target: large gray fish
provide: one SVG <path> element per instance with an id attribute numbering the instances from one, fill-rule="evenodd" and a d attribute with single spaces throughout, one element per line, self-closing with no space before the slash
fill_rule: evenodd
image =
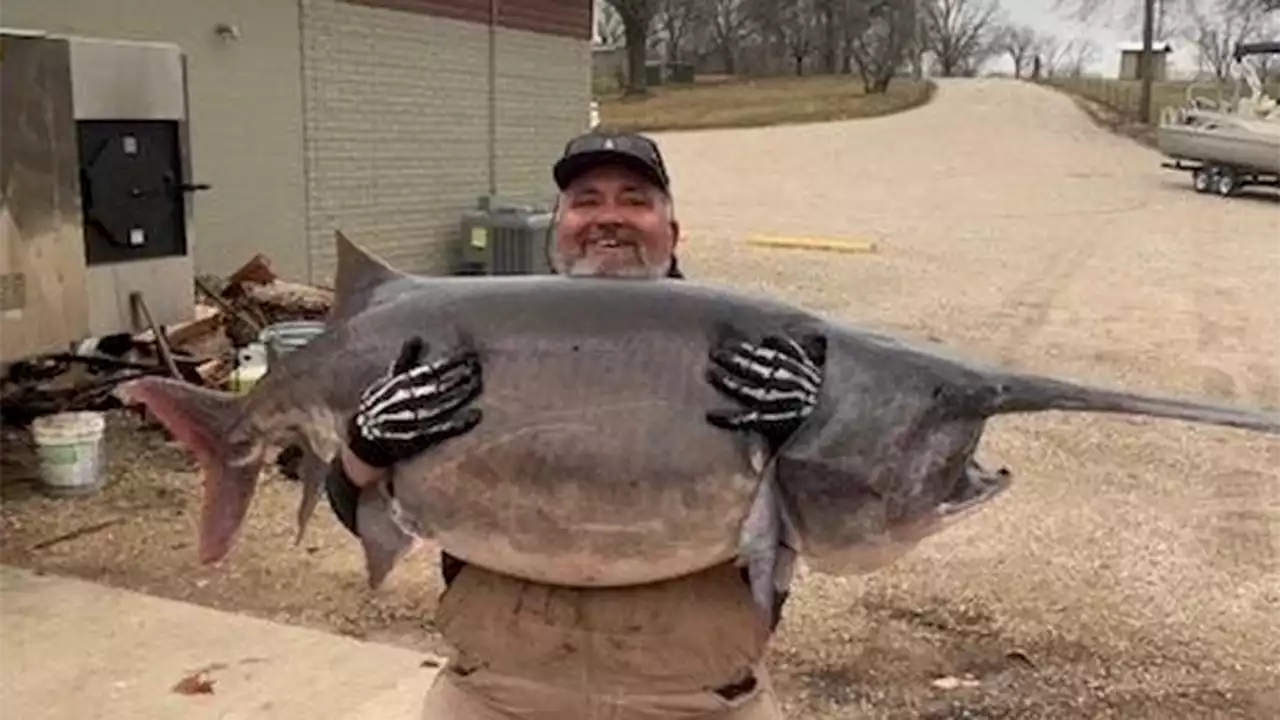
<path id="1" fill-rule="evenodd" d="M 353 412 L 363 388 L 387 370 L 407 336 L 421 335 L 435 357 L 466 344 L 478 353 L 484 371 L 483 419 L 475 429 L 393 469 L 391 483 L 363 491 L 358 517 L 371 583 L 376 586 L 418 538 L 433 538 L 449 552 L 482 567 L 535 581 L 576 586 L 620 586 L 668 579 L 746 557 L 758 602 L 784 584 L 795 551 L 816 571 L 841 574 L 869 572 L 897 558 L 924 538 L 996 497 L 1011 482 L 1008 472 L 985 472 L 972 460 L 986 421 L 997 414 L 1054 410 L 1129 413 L 1280 433 L 1280 414 L 1100 389 L 972 364 L 932 349 L 828 320 L 783 303 L 684 281 L 639 281 L 550 277 L 417 277 L 399 273 L 338 235 L 336 298 L 327 331 L 274 368 L 244 398 L 153 376 L 133 381 L 117 391 L 124 400 L 143 403 L 200 461 L 204 492 L 199 551 L 207 563 L 227 555 L 248 508 L 269 446 L 302 440 L 307 449 L 299 537 L 315 504 L 326 464 L 342 446 L 343 419 Z M 757 437 L 711 426 L 704 414 L 726 402 L 705 379 L 711 345 L 728 336 L 755 338 L 779 332 L 824 334 L 827 338 L 825 378 L 817 408 L 776 457 L 767 457 Z"/>

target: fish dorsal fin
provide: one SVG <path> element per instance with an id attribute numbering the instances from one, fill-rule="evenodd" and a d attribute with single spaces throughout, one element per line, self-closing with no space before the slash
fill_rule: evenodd
<path id="1" fill-rule="evenodd" d="M 340 231 L 335 231 L 336 255 L 336 267 L 333 304 L 327 320 L 332 324 L 356 315 L 375 303 L 377 290 L 390 283 L 406 279 L 408 275 L 394 268 L 361 246 L 350 240 Z"/>

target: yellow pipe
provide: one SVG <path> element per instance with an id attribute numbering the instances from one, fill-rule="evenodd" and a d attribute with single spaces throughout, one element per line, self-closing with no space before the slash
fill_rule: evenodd
<path id="1" fill-rule="evenodd" d="M 862 240 L 808 237 L 770 236 L 754 236 L 748 239 L 747 243 L 754 246 L 790 249 L 800 249 L 847 253 L 872 253 L 877 251 L 877 247 L 874 242 Z"/>

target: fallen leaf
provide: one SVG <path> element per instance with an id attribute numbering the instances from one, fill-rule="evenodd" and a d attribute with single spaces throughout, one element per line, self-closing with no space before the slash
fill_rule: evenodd
<path id="1" fill-rule="evenodd" d="M 204 671 L 200 671 L 192 674 L 185 677 L 176 684 L 172 689 L 173 692 L 186 695 L 213 694 L 213 686 L 215 681 L 206 677 Z"/>

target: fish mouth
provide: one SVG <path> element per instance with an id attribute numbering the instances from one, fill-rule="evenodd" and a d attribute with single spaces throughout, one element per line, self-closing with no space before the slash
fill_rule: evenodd
<path id="1" fill-rule="evenodd" d="M 934 510 L 940 519 L 951 522 L 979 507 L 1003 492 L 1012 484 L 1013 475 L 1007 468 L 1001 467 L 995 470 L 989 470 L 983 467 L 975 460 L 971 460 L 966 463 L 951 494 Z"/>

